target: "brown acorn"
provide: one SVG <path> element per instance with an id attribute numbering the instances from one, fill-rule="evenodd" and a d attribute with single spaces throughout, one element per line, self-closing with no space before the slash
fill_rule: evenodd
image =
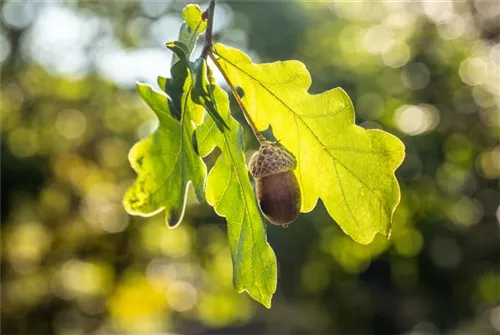
<path id="1" fill-rule="evenodd" d="M 280 144 L 276 142 L 265 142 L 251 158 L 249 165 L 249 169 L 255 180 L 256 188 L 256 196 L 261 210 L 266 218 L 273 224 L 286 226 L 295 220 L 300 211 L 301 203 L 301 195 L 299 185 L 296 177 L 293 171 L 296 167 L 296 160 L 292 153 L 287 150 Z"/>

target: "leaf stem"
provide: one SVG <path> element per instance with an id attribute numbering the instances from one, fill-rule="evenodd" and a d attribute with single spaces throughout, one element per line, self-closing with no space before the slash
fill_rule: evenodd
<path id="1" fill-rule="evenodd" d="M 217 68 L 224 78 L 240 108 L 241 109 L 246 120 L 253 132 L 260 145 L 267 143 L 267 139 L 263 136 L 256 126 L 252 120 L 237 91 L 235 87 L 223 69 L 215 55 L 211 49 L 208 50 L 208 55 L 212 60 Z"/>
<path id="2" fill-rule="evenodd" d="M 208 9 L 203 13 L 203 18 L 207 20 L 207 27 L 205 33 L 205 39 L 202 51 L 202 53 L 201 57 L 205 59 L 207 58 L 208 51 L 209 52 L 212 48 L 212 38 L 213 22 L 215 10 L 215 0 L 210 0 Z"/>

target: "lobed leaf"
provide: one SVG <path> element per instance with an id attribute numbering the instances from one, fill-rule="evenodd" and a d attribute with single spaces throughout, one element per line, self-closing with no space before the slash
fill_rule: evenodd
<path id="1" fill-rule="evenodd" d="M 233 83 L 244 91 L 243 101 L 252 119 L 261 131 L 272 125 L 274 136 L 297 157 L 298 165 L 296 172 L 300 185 L 303 199 L 301 212 L 310 212 L 314 207 L 320 197 L 329 213 L 346 233 L 359 243 L 366 244 L 371 242 L 377 232 L 389 237 L 393 213 L 400 199 L 399 185 L 394 174 L 396 169 L 404 160 L 404 146 L 396 137 L 380 130 L 366 130 L 354 124 L 354 110 L 351 100 L 344 90 L 336 88 L 320 94 L 309 94 L 308 90 L 311 84 L 311 77 L 305 66 L 299 61 L 289 61 L 255 65 L 247 55 L 236 49 L 217 44 L 214 48 L 222 67 Z"/>
<path id="2" fill-rule="evenodd" d="M 220 132 L 213 119 L 207 119 L 195 132 L 200 155 L 206 156 L 217 146 L 222 151 L 213 167 L 209 172 L 205 191 L 207 202 L 213 206 L 218 215 L 226 217 L 227 221 L 229 241 L 233 265 L 233 278 L 235 286 L 238 292 L 247 291 L 252 298 L 269 308 L 271 304 L 271 298 L 276 289 L 277 281 L 277 268 L 275 254 L 267 242 L 266 233 L 266 228 L 262 220 L 249 177 L 244 154 L 244 145 L 242 128 L 235 119 L 230 116 L 228 96 L 219 86 L 211 86 L 212 97 L 211 102 L 229 126 L 230 130 L 226 129 L 224 133 Z"/>
<path id="3" fill-rule="evenodd" d="M 198 200 L 204 200 L 203 188 L 206 172 L 206 168 L 202 160 L 193 150 L 192 143 L 194 128 L 189 115 L 202 115 L 203 109 L 191 101 L 191 92 L 192 82 L 188 76 L 184 85 L 184 92 L 181 99 L 182 116 L 180 121 L 176 120 L 172 115 L 165 95 L 152 89 L 149 85 L 138 83 L 137 88 L 141 96 L 153 110 L 159 119 L 159 126 L 153 134 L 135 144 L 129 154 L 129 160 L 132 167 L 138 174 L 136 181 L 126 193 L 123 201 L 126 211 L 132 215 L 151 216 L 165 210 L 165 220 L 169 226 L 175 227 L 182 219 L 185 207 L 187 186 L 192 183 Z"/>
<path id="4" fill-rule="evenodd" d="M 197 38 L 206 30 L 207 25 L 207 21 L 202 18 L 203 11 L 198 5 L 190 4 L 183 8 L 182 15 L 184 21 L 180 29 L 178 41 L 184 44 L 187 48 L 187 58 L 189 58 L 196 45 Z M 178 55 L 174 55 L 172 62 L 173 66 L 179 59 Z"/>
<path id="5" fill-rule="evenodd" d="M 229 127 L 222 116 L 219 114 L 214 102 L 212 88 L 213 90 L 213 86 L 208 82 L 208 68 L 206 60 L 200 57 L 194 64 L 195 82 L 195 86 L 193 90 L 193 98 L 194 102 L 204 106 L 205 109 L 215 122 L 220 131 L 224 132 L 225 128 L 229 130 Z"/>

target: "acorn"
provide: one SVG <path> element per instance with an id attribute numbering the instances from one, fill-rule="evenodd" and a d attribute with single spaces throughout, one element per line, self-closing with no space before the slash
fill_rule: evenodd
<path id="1" fill-rule="evenodd" d="M 285 148 L 280 143 L 265 141 L 251 158 L 249 164 L 249 169 L 255 180 L 255 186 L 256 196 L 261 210 L 267 220 L 276 225 L 280 225 L 286 227 L 295 220 L 300 211 L 301 203 L 301 195 L 298 181 L 294 173 L 297 163 L 294 155 Z"/>

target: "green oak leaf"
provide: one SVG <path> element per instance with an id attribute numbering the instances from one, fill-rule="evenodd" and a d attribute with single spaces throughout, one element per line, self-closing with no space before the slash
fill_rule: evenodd
<path id="1" fill-rule="evenodd" d="M 309 94 L 308 90 L 311 84 L 311 77 L 303 63 L 296 61 L 289 61 L 255 65 L 247 55 L 236 49 L 217 44 L 215 50 L 222 67 L 235 86 L 242 88 L 244 92 L 243 102 L 259 130 L 265 130 L 271 124 L 276 139 L 296 156 L 298 163 L 296 171 L 301 189 L 303 201 L 301 208 L 301 212 L 309 212 L 315 207 L 317 200 L 321 198 L 329 214 L 349 236 L 359 243 L 366 244 L 370 243 L 377 232 L 389 237 L 393 213 L 400 200 L 399 185 L 394 175 L 395 171 L 404 159 L 404 146 L 399 139 L 381 130 L 366 130 L 354 124 L 354 108 L 348 95 L 339 87 L 320 94 Z"/>
<path id="2" fill-rule="evenodd" d="M 213 99 L 213 95 L 211 91 L 212 87 L 208 80 L 208 68 L 206 60 L 200 57 L 194 64 L 195 81 L 195 85 L 193 91 L 193 98 L 194 102 L 203 105 L 208 114 L 213 118 L 217 126 L 222 133 L 225 129 L 229 129 L 229 127 L 222 116 L 218 112 Z"/>
<path id="3" fill-rule="evenodd" d="M 203 11 L 198 5 L 190 4 L 183 9 L 182 14 L 184 21 L 180 29 L 178 41 L 166 43 L 166 46 L 174 52 L 171 65 L 171 74 L 172 78 L 166 78 L 158 75 L 157 81 L 158 85 L 169 97 L 168 102 L 171 115 L 179 121 L 181 117 L 181 104 L 180 99 L 182 96 L 185 79 L 188 73 L 186 68 L 190 65 L 188 60 L 196 45 L 197 38 L 206 30 L 207 22 L 202 18 Z M 182 52 L 186 59 L 183 64 L 179 64 L 179 60 L 184 57 L 179 56 L 178 48 L 183 48 Z M 194 120 L 198 123 L 202 120 Z"/>
<path id="4" fill-rule="evenodd" d="M 187 57 L 189 58 L 196 45 L 197 38 L 206 30 L 207 25 L 207 21 L 202 18 L 203 11 L 198 5 L 190 4 L 183 8 L 182 15 L 184 21 L 180 29 L 178 41 L 186 45 L 187 49 Z M 172 60 L 172 64 L 175 64 L 179 60 L 179 56 L 175 54 Z"/>
<path id="5" fill-rule="evenodd" d="M 186 193 L 188 185 L 192 183 L 198 199 L 203 201 L 204 197 L 203 187 L 206 174 L 206 168 L 202 160 L 195 152 L 192 145 L 194 126 L 190 116 L 200 120 L 203 114 L 203 108 L 192 102 L 191 95 L 192 83 L 191 76 L 187 76 L 183 86 L 183 93 L 180 99 L 181 103 L 181 117 L 180 122 L 171 116 L 167 96 L 152 89 L 149 85 L 138 83 L 137 88 L 139 93 L 146 103 L 152 108 L 159 120 L 159 126 L 153 134 L 135 144 L 129 154 L 129 160 L 132 167 L 138 174 L 136 181 L 125 194 L 123 202 L 126 211 L 132 215 L 151 216 L 165 209 L 165 220 L 169 226 L 175 227 L 182 220 L 186 202 Z"/>
<path id="6" fill-rule="evenodd" d="M 191 71 L 192 63 L 187 59 L 189 51 L 188 47 L 183 43 L 178 41 L 173 42 L 169 42 L 165 44 L 173 53 L 179 57 L 179 59 L 171 68 L 171 74 L 172 78 L 165 78 L 159 75 L 157 80 L 159 87 L 168 95 L 168 109 L 173 117 L 180 121 L 182 112 L 181 114 L 183 101 L 185 84 L 188 76 L 191 76 Z M 194 115 L 190 115 L 192 120 L 199 124 L 203 114 L 201 113 L 197 113 Z"/>
<path id="7" fill-rule="evenodd" d="M 166 43 L 166 46 L 174 52 L 178 56 L 180 60 L 173 68 L 177 67 L 177 64 L 184 64 L 190 69 L 193 74 L 194 86 L 193 86 L 191 95 L 194 102 L 204 106 L 206 111 L 214 120 L 220 131 L 223 132 L 225 128 L 229 129 L 223 118 L 221 117 L 214 106 L 211 96 L 210 87 L 208 79 L 208 68 L 206 60 L 203 58 L 198 58 L 196 61 L 192 62 L 187 59 L 187 46 L 183 43 L 178 41 Z M 185 76 L 185 73 L 173 73 L 174 78 L 177 76 Z"/>
<path id="8" fill-rule="evenodd" d="M 220 132 L 213 119 L 209 118 L 195 132 L 200 155 L 207 156 L 217 146 L 222 152 L 208 175 L 205 192 L 207 201 L 214 208 L 218 215 L 226 217 L 227 221 L 229 241 L 233 265 L 233 278 L 235 286 L 238 292 L 247 291 L 250 296 L 265 306 L 270 308 L 272 296 L 276 289 L 277 281 L 277 268 L 275 255 L 266 238 L 266 228 L 262 220 L 249 177 L 245 162 L 243 132 L 241 127 L 234 118 L 230 117 L 228 96 L 222 89 L 215 85 L 211 85 L 212 97 L 210 101 L 229 125 L 230 130 Z"/>

